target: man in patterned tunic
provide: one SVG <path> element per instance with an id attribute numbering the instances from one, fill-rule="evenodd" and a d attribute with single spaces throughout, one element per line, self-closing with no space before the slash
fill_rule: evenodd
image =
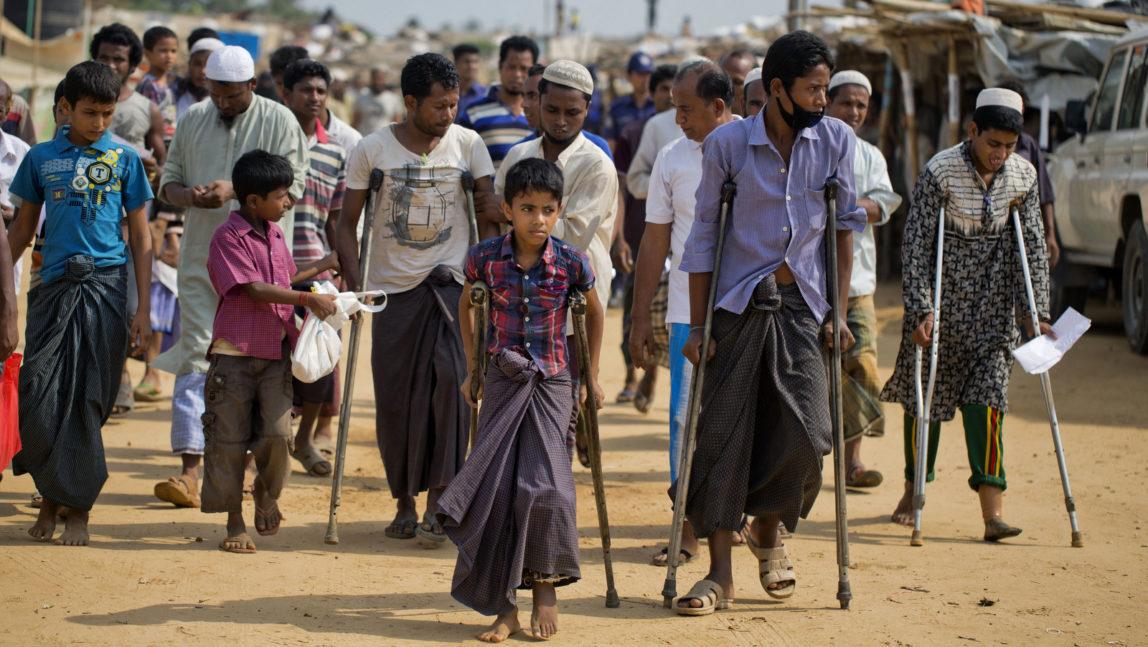
<path id="1" fill-rule="evenodd" d="M 894 374 L 885 386 L 880 398 L 904 406 L 905 493 L 892 516 L 894 522 L 911 526 L 916 430 L 915 361 L 915 345 L 928 348 L 932 342 L 937 225 L 940 206 L 946 207 L 941 306 L 943 328 L 931 414 L 927 481 L 932 481 L 941 421 L 949 421 L 960 407 L 971 471 L 969 484 L 979 495 L 985 527 L 984 540 L 993 541 L 1021 534 L 1021 530 L 1002 521 L 1002 493 L 1007 486 L 1002 459 L 1002 427 L 1018 322 L 1032 335 L 1032 322 L 1027 318 L 1016 321 L 1017 306 L 1023 306 L 1025 288 L 1015 230 L 1010 215 L 1010 206 L 1018 203 L 1042 333 L 1048 333 L 1048 267 L 1034 166 L 1013 152 L 1022 129 L 1021 97 L 1008 89 L 989 88 L 979 94 L 967 141 L 933 156 L 918 178 L 906 223 L 902 253 L 904 315 L 902 338 Z"/>

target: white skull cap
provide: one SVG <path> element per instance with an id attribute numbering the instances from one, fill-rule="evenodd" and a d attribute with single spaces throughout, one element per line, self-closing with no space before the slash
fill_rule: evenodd
<path id="1" fill-rule="evenodd" d="M 872 96 L 872 89 L 870 81 L 863 73 L 853 70 L 846 70 L 835 73 L 829 83 L 828 90 L 832 90 L 839 86 L 849 84 L 861 86 Z"/>
<path id="2" fill-rule="evenodd" d="M 1020 95 L 1014 91 L 1002 88 L 988 88 L 981 91 L 978 95 L 976 103 L 976 108 L 991 106 L 999 106 L 1015 110 L 1019 113 L 1023 114 L 1023 101 Z"/>
<path id="3" fill-rule="evenodd" d="M 205 72 L 208 79 L 221 82 L 244 82 L 253 79 L 255 75 L 253 59 L 246 49 L 236 46 L 225 46 L 212 52 L 207 62 Z"/>

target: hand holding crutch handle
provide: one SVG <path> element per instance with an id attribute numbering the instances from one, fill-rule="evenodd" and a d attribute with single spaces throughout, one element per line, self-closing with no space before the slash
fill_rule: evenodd
<path id="1" fill-rule="evenodd" d="M 587 420 L 590 461 L 603 554 L 607 587 L 606 596 L 606 608 L 618 608 L 621 602 L 615 587 L 612 563 L 610 530 L 605 495 L 597 410 L 598 405 L 593 387 L 590 350 L 586 324 L 587 297 L 582 292 L 572 291 L 569 299 L 574 322 L 575 339 L 579 360 L 582 384 L 587 388 L 589 402 L 582 408 Z"/>
<path id="2" fill-rule="evenodd" d="M 681 533 L 685 518 L 685 509 L 688 493 L 697 425 L 712 333 L 713 315 L 728 218 L 736 192 L 736 184 L 728 179 L 720 189 L 720 210 L 714 262 L 707 302 L 699 360 L 691 380 L 687 414 L 680 453 L 678 474 L 674 503 L 674 513 L 667 557 L 667 574 L 662 592 L 664 608 L 671 608 L 676 596 L 676 575 L 681 547 Z"/>
<path id="3" fill-rule="evenodd" d="M 471 400 L 477 405 L 471 408 L 470 415 L 470 445 L 473 450 L 477 436 L 479 411 L 477 407 L 479 400 L 479 393 L 483 384 L 486 361 L 486 344 L 485 340 L 488 324 L 489 287 L 483 282 L 479 281 L 472 284 L 469 294 L 470 303 L 474 308 L 474 315 L 472 335 L 473 343 L 472 351 L 470 392 Z"/>
<path id="4" fill-rule="evenodd" d="M 342 400 L 340 408 L 335 460 L 328 524 L 325 539 L 326 544 L 335 545 L 339 544 L 337 513 L 337 509 L 341 504 L 341 492 L 349 428 L 356 365 L 363 314 L 352 320 L 350 336 L 348 343 L 348 355 Z M 379 169 L 372 169 L 369 176 L 368 188 L 369 192 L 363 234 L 360 244 L 359 271 L 361 285 L 366 285 L 366 278 L 373 241 L 373 225 L 377 202 L 378 193 L 383 183 L 384 173 Z"/>
<path id="5" fill-rule="evenodd" d="M 1083 537 L 1076 520 L 1076 508 L 1070 485 L 1065 456 L 1061 440 L 1053 396 L 1050 377 L 1046 371 L 1039 375 L 1048 416 L 1060 473 L 1066 508 L 1069 516 L 1071 532 L 1071 546 L 1076 547 L 1083 547 Z M 1039 336 L 1039 314 L 1035 298 L 1024 239 L 1024 231 L 1020 217 L 1018 203 L 1012 203 L 1010 209 L 1017 239 L 1020 261 L 1025 282 L 1026 295 L 1034 334 Z"/>
<path id="6" fill-rule="evenodd" d="M 827 289 L 829 293 L 830 317 L 832 334 L 830 358 L 830 415 L 833 434 L 836 548 L 839 579 L 837 596 L 841 609 L 847 609 L 852 596 L 848 575 L 849 557 L 845 483 L 845 469 L 842 389 L 841 326 L 844 320 L 841 310 L 838 275 L 837 240 L 837 195 L 840 181 L 834 176 L 826 179 L 825 194 L 828 214 L 825 230 Z"/>

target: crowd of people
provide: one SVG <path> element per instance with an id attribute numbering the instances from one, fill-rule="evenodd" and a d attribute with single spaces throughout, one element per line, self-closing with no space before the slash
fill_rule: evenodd
<path id="1" fill-rule="evenodd" d="M 616 288 L 622 292 L 626 384 L 616 399 L 649 413 L 660 366 L 670 371 L 669 489 L 688 488 L 680 554 L 654 553 L 651 564 L 692 560 L 707 542 L 711 569 L 676 605 L 682 616 L 727 609 L 735 594 L 730 547 L 745 543 L 759 561 L 759 583 L 771 598 L 791 597 L 798 581 L 784 544 L 816 501 L 831 440 L 825 345 L 838 327 L 843 353 L 847 485 L 874 488 L 884 476 L 861 461 L 861 439 L 885 434 L 881 400 L 904 406 L 905 493 L 891 520 L 910 525 L 915 452 L 914 349 L 932 344 L 932 286 L 939 208 L 945 206 L 944 306 L 949 313 L 928 444 L 931 472 L 941 422 L 962 411 L 972 477 L 989 542 L 1021 533 L 1002 519 L 1002 428 L 1016 332 L 1048 332 L 1048 256 L 1042 219 L 1044 161 L 1013 155 L 1023 123 L 1021 95 L 1001 87 L 982 91 L 964 142 L 940 153 L 923 168 L 909 204 L 903 251 L 905 315 L 895 372 L 883 389 L 877 374 L 874 233 L 900 206 L 880 150 L 859 138 L 874 90 L 864 73 L 836 69 L 833 53 L 817 35 L 797 30 L 774 41 L 761 62 L 748 50 L 660 65 L 643 51 L 629 57 L 625 75 L 632 92 L 614 100 L 592 121 L 598 84 L 590 69 L 574 60 L 541 61 L 537 43 L 515 35 L 498 46 L 497 83 L 480 85 L 481 51 L 469 44 L 407 59 L 394 92 L 380 68 L 358 96 L 345 96 L 346 76 L 289 44 L 269 55 L 271 91 L 261 92 L 252 54 L 205 28 L 186 35 L 186 75 L 182 75 L 180 36 L 160 25 L 142 34 L 112 23 L 91 37 L 90 60 L 72 66 L 54 94 L 55 136 L 40 143 L 9 87 L 0 83 L 8 117 L 0 138 L 0 360 L 17 349 L 17 264 L 32 245 L 19 399 L 21 451 L 12 461 L 15 474 L 31 473 L 40 511 L 30 537 L 65 545 L 88 544 L 88 516 L 108 476 L 100 431 L 109 416 L 131 411 L 134 399 L 163 399 L 158 370 L 173 374 L 171 436 L 174 476 L 155 485 L 155 497 L 176 506 L 228 514 L 222 551 L 256 552 L 243 515 L 243 499 L 253 498 L 256 534 L 275 535 L 284 519 L 279 506 L 294 459 L 309 477 L 330 477 L 341 388 L 338 370 L 310 384 L 292 377 L 291 358 L 302 317 L 333 315 L 336 297 L 312 290 L 318 281 L 336 281 L 342 291 L 382 290 L 387 304 L 371 321 L 376 439 L 396 512 L 385 535 L 459 547 L 452 595 L 495 621 L 477 637 L 495 643 L 520 630 L 516 590 L 533 590 L 531 632 L 542 639 L 557 632 L 557 588 L 580 579 L 573 460 L 590 463 L 581 412 L 606 400 L 597 379 L 606 309 Z M 1008 210 L 1018 204 L 1042 322 L 1013 316 L 1022 274 Z M 692 376 L 708 346 L 695 447 L 683 444 Z M 485 348 L 473 347 L 470 287 L 483 284 L 491 296 Z M 567 311 L 584 292 L 590 366 L 579 366 Z M 125 366 L 130 354 L 146 361 L 145 377 L 134 388 Z M 831 176 L 840 182 L 834 223 L 823 190 Z M 840 258 L 836 276 L 827 276 L 826 229 Z M 693 452 L 688 484 L 677 481 L 684 452 Z M 469 408 L 481 406 L 476 437 L 470 446 Z M 703 341 L 709 297 L 714 304 L 712 339 Z M 360 239 L 374 243 L 360 275 Z M 845 307 L 831 320 L 830 289 Z M 475 375 L 473 357 L 487 356 L 485 375 Z M 146 56 L 148 72 L 133 86 L 130 80 Z"/>

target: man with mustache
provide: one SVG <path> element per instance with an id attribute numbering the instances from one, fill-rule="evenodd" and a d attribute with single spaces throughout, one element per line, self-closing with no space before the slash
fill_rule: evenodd
<path id="1" fill-rule="evenodd" d="M 399 540 L 419 536 L 434 546 L 448 539 L 436 517 L 438 497 L 462 466 L 468 444 L 469 408 L 458 388 L 469 372 L 458 322 L 464 263 L 469 250 L 468 213 L 460 176 L 467 171 L 475 178 L 475 202 L 481 230 L 494 231 L 504 219 L 490 197 L 493 166 L 480 135 L 453 123 L 459 98 L 459 74 L 445 56 L 429 53 L 409 58 L 400 79 L 407 118 L 366 136 L 349 156 L 345 202 L 336 229 L 336 244 L 346 289 L 385 290 L 388 307 L 373 316 L 371 357 L 375 391 L 377 440 L 397 512 L 385 535 Z M 371 169 L 382 169 L 385 178 L 376 201 L 373 229 L 363 233 L 374 237 L 368 275 L 360 278 L 356 231 L 367 196 Z M 429 492 L 421 524 L 416 512 L 415 496 Z"/>
<path id="2" fill-rule="evenodd" d="M 496 171 L 513 145 L 532 134 L 533 130 L 527 122 L 523 106 L 525 85 L 530 68 L 538 61 L 539 48 L 533 40 L 524 36 L 513 36 L 501 42 L 498 68 L 500 83 L 489 87 L 486 98 L 470 102 L 464 110 L 458 112 L 456 121 L 461 125 L 475 131 L 483 138 Z"/>

